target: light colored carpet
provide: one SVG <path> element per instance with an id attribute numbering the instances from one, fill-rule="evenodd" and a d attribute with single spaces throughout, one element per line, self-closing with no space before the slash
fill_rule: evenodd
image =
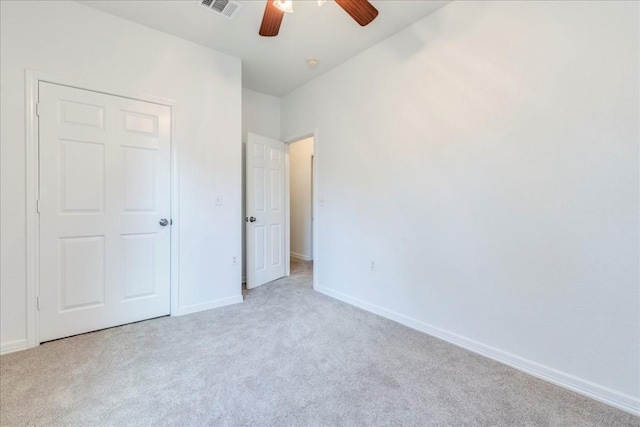
<path id="1" fill-rule="evenodd" d="M 200 426 L 205 425 L 254 426 L 639 426 L 639 418 L 547 383 L 490 360 L 317 293 L 311 291 L 310 263 L 294 262 L 294 275 L 248 292 L 245 303 L 182 317 L 156 319 L 52 342 L 27 351 L 0 357 L 0 424 L 4 426 L 32 425 L 79 426 Z"/>

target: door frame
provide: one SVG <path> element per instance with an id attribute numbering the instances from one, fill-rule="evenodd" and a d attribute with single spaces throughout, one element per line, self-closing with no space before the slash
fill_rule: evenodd
<path id="1" fill-rule="evenodd" d="M 40 81 L 99 93 L 157 104 L 169 107 L 171 112 L 170 150 L 171 154 L 170 167 L 171 180 L 170 197 L 171 218 L 173 225 L 170 230 L 170 315 L 178 315 L 179 291 L 179 153 L 176 135 L 177 102 L 172 99 L 159 97 L 142 93 L 133 88 L 105 87 L 103 82 L 89 82 L 52 75 L 34 70 L 25 69 L 25 113 L 26 195 L 26 320 L 27 348 L 39 346 L 39 315 L 38 302 L 40 283 L 39 279 L 40 261 L 39 256 L 40 250 L 39 217 L 37 210 L 37 204 L 39 197 L 39 123 L 36 108 L 38 101 L 38 88 Z"/>
<path id="2" fill-rule="evenodd" d="M 318 238 L 318 219 L 317 210 L 319 206 L 317 202 L 318 196 L 317 186 L 319 173 L 318 163 L 318 146 L 319 130 L 316 128 L 282 139 L 286 147 L 286 174 L 285 178 L 286 212 L 285 216 L 286 228 L 285 236 L 286 246 L 286 276 L 290 276 L 290 223 L 291 219 L 290 214 L 290 145 L 301 140 L 309 138 L 313 138 L 312 173 L 312 254 L 314 266 L 313 271 L 313 289 L 316 290 L 318 285 L 317 275 L 319 255 L 317 246 Z"/>

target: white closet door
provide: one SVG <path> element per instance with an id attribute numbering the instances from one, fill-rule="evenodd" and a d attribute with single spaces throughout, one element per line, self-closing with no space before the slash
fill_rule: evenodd
<path id="1" fill-rule="evenodd" d="M 40 82 L 39 86 L 40 232 L 40 342 L 169 314 L 170 310 L 170 107 L 58 85 Z"/>
<path id="2" fill-rule="evenodd" d="M 286 152 L 284 142 L 249 133 L 247 142 L 246 161 L 246 207 L 247 211 L 246 224 L 247 248 L 247 288 L 251 289 L 284 276 L 286 263 L 285 242 L 286 225 L 285 196 L 285 175 L 286 171 L 285 156 Z"/>

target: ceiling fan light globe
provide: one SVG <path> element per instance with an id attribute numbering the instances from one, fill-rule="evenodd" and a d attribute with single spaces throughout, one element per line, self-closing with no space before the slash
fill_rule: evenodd
<path id="1" fill-rule="evenodd" d="M 273 5 L 282 11 L 288 13 L 293 13 L 293 1 L 291 0 L 273 0 Z"/>

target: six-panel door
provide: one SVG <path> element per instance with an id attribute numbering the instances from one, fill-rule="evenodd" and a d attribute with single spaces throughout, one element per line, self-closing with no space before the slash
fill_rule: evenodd
<path id="1" fill-rule="evenodd" d="M 285 160 L 285 144 L 280 141 L 249 133 L 247 142 L 246 161 L 246 197 L 247 221 L 246 225 L 247 247 L 247 288 L 251 289 L 284 276 L 286 264 L 286 252 L 285 237 L 286 233 L 285 180 L 286 167 Z"/>
<path id="2" fill-rule="evenodd" d="M 170 228 L 159 224 L 162 218 L 170 219 L 170 108 L 166 106 L 53 84 L 41 82 L 39 86 L 40 227 L 40 342 L 168 314 L 170 310 Z"/>

